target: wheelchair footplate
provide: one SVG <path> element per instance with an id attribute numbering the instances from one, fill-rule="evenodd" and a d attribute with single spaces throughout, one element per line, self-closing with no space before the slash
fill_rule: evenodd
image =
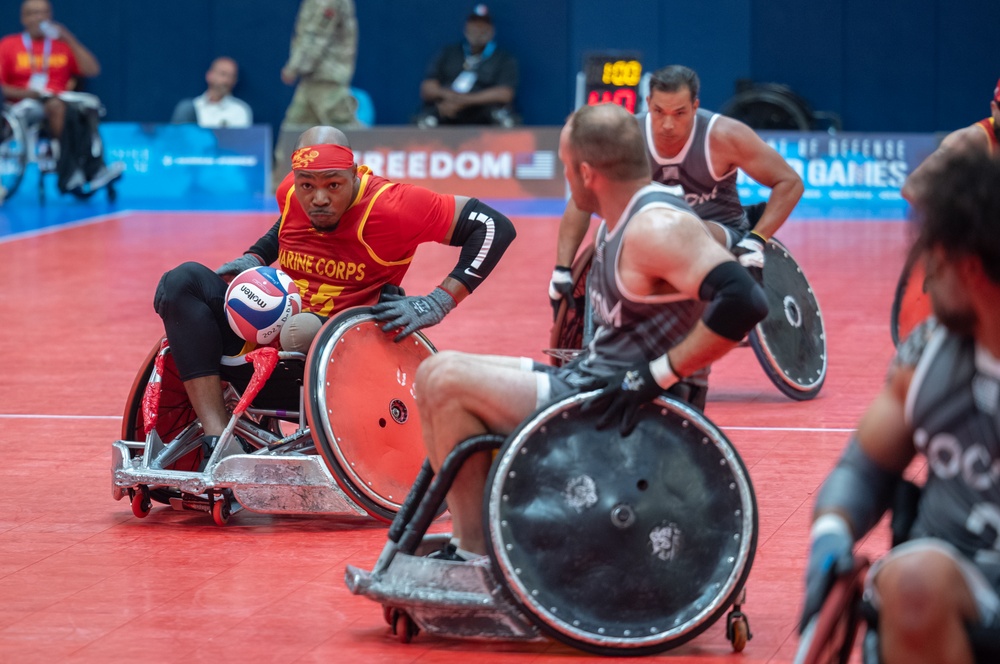
<path id="1" fill-rule="evenodd" d="M 425 557 L 427 553 L 441 548 L 448 540 L 448 535 L 428 535 L 413 555 L 396 552 L 384 570 L 368 572 L 353 566 L 347 566 L 345 583 L 353 594 L 367 597 L 382 604 L 384 618 L 400 641 L 407 643 L 420 631 L 444 637 L 481 640 L 546 641 L 537 628 L 504 596 L 488 558 L 484 557 L 468 562 L 442 560 Z"/>

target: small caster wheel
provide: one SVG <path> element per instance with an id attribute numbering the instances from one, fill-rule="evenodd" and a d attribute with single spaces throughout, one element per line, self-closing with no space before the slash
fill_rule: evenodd
<path id="1" fill-rule="evenodd" d="M 123 488 L 114 484 L 112 486 L 112 496 L 114 500 L 119 501 L 126 495 L 127 491 Z"/>
<path id="2" fill-rule="evenodd" d="M 212 515 L 214 523 L 219 526 L 224 526 L 228 521 L 232 512 L 231 498 L 227 493 L 223 493 L 214 497 L 212 504 Z"/>
<path id="3" fill-rule="evenodd" d="M 727 617 L 727 637 L 730 641 L 735 652 L 742 652 L 746 646 L 747 642 L 752 638 L 749 628 L 749 624 L 745 614 L 737 610 L 730 613 Z"/>
<path id="4" fill-rule="evenodd" d="M 411 617 L 406 612 L 396 610 L 393 623 L 393 632 L 401 643 L 410 643 L 413 637 L 417 635 L 419 629 Z"/>
<path id="5" fill-rule="evenodd" d="M 394 608 L 388 605 L 383 605 L 382 607 L 383 617 L 386 623 L 391 627 L 393 624 L 393 616 Z"/>
<path id="6" fill-rule="evenodd" d="M 149 514 L 151 507 L 151 500 L 148 486 L 144 485 L 140 485 L 134 490 L 130 490 L 131 500 L 131 506 L 133 514 L 138 518 L 144 518 Z"/>

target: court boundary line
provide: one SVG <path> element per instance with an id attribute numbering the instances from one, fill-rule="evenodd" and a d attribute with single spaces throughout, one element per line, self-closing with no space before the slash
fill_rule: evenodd
<path id="1" fill-rule="evenodd" d="M 59 223 L 44 227 L 7 235 L 0 234 L 0 244 L 18 240 L 35 238 L 57 232 L 100 223 L 116 218 L 134 214 L 135 210 L 127 209 L 98 215 L 91 217 L 86 217 L 73 221 Z"/>
<path id="2" fill-rule="evenodd" d="M 856 432 L 856 428 L 829 427 L 783 427 L 761 426 L 728 426 L 715 424 L 721 429 L 735 431 L 759 431 L 782 432 L 846 433 Z M 0 413 L 0 420 L 11 419 L 49 419 L 72 420 L 121 420 L 123 416 L 107 415 L 82 415 L 48 414 L 6 414 Z"/>

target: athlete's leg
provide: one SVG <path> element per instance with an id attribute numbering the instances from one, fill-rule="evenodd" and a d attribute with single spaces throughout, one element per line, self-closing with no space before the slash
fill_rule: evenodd
<path id="1" fill-rule="evenodd" d="M 981 618 L 973 588 L 970 583 L 971 564 L 965 571 L 956 551 L 927 540 L 918 540 L 896 548 L 873 569 L 872 585 L 876 596 L 875 603 L 879 610 L 879 636 L 881 657 L 886 664 L 933 662 L 957 664 L 974 662 L 965 624 L 978 622 Z M 971 577 L 972 584 L 983 586 L 986 582 L 979 583 Z"/>
<path id="2" fill-rule="evenodd" d="M 458 443 L 473 436 L 489 432 L 504 434 L 511 432 L 537 407 L 537 376 L 528 369 L 531 363 L 518 358 L 474 355 L 445 351 L 427 358 L 420 366 L 416 379 L 417 399 L 429 459 L 435 471 Z M 448 494 L 448 506 L 452 515 L 454 536 L 459 539 L 461 548 L 469 552 L 484 553 L 482 514 L 483 494 L 492 456 L 482 452 L 468 459 L 458 474 Z"/>
<path id="3" fill-rule="evenodd" d="M 226 283 L 210 269 L 200 264 L 189 262 L 165 273 L 159 282 L 154 300 L 154 308 L 164 321 L 164 328 L 179 375 L 207 436 L 219 436 L 229 419 L 222 396 L 220 373 L 220 362 L 223 355 L 235 355 L 241 351 L 245 342 L 234 334 L 226 321 L 224 304 Z"/>

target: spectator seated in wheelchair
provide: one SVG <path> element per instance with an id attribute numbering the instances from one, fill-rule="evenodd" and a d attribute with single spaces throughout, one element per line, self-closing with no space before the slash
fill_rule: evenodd
<path id="1" fill-rule="evenodd" d="M 912 527 L 904 527 L 907 541 L 892 548 L 867 574 L 865 594 L 877 614 L 877 654 L 886 663 L 997 661 L 1000 628 L 1000 320 L 1000 162 L 983 154 L 954 154 L 934 167 L 913 206 L 919 233 L 913 251 L 923 263 L 934 317 L 919 325 L 898 348 L 885 385 L 868 408 L 840 460 L 823 484 L 816 499 L 800 633 L 813 640 L 818 617 L 836 577 L 849 572 L 854 564 L 853 546 L 874 527 L 890 504 L 902 473 L 919 454 L 927 459 L 927 478 L 916 506 Z M 993 655 L 982 654 L 980 634 L 992 634 Z"/>
<path id="2" fill-rule="evenodd" d="M 7 36 L 0 40 L 0 82 L 5 100 L 11 107 L 11 112 L 21 123 L 28 137 L 43 135 L 49 139 L 53 148 L 50 156 L 59 175 L 59 191 L 85 196 L 121 177 L 122 164 L 105 165 L 97 125 L 103 109 L 95 96 L 73 90 L 79 81 L 100 74 L 100 65 L 93 53 L 82 44 L 67 27 L 52 20 L 52 8 L 49 0 L 24 0 L 21 4 L 21 20 L 24 32 Z"/>

